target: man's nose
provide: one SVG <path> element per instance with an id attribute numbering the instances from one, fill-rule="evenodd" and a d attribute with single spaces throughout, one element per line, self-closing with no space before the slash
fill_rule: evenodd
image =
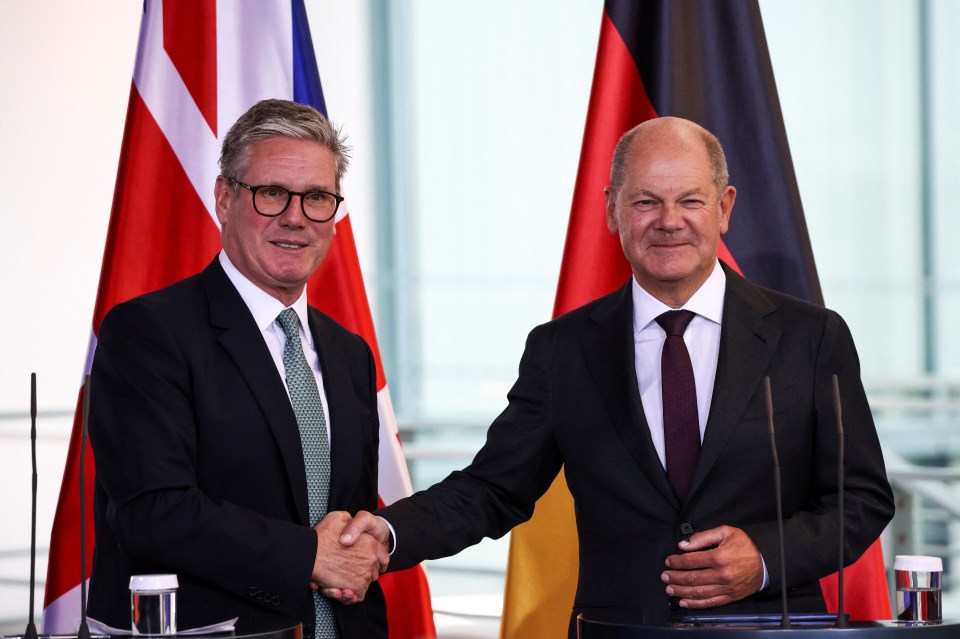
<path id="1" fill-rule="evenodd" d="M 662 228 L 678 228 L 683 226 L 684 222 L 682 208 L 677 204 L 664 202 L 660 208 L 660 214 L 657 220 L 658 225 Z"/>
<path id="2" fill-rule="evenodd" d="M 279 221 L 282 225 L 290 227 L 302 227 L 306 225 L 307 219 L 303 211 L 302 200 L 303 196 L 298 194 L 291 194 L 289 202 L 286 209 L 279 215 Z"/>

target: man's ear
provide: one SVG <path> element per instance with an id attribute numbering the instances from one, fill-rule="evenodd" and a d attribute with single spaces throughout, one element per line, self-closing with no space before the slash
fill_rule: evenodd
<path id="1" fill-rule="evenodd" d="M 227 217 L 227 212 L 229 203 L 234 194 L 227 178 L 221 175 L 216 178 L 214 190 L 215 192 L 215 212 L 218 220 L 223 227 Z"/>
<path id="2" fill-rule="evenodd" d="M 617 215 L 617 193 L 609 186 L 604 189 L 606 201 L 605 209 L 607 226 L 609 231 L 613 234 L 619 233 L 619 221 Z"/>
<path id="3" fill-rule="evenodd" d="M 726 233 L 729 226 L 729 222 L 735 201 L 736 197 L 736 191 L 735 187 L 728 185 L 723 191 L 720 198 L 720 214 L 721 218 L 719 224 L 720 231 L 721 235 Z"/>

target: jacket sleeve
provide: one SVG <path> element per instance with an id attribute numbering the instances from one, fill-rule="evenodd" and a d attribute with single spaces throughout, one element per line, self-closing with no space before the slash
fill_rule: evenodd
<path id="1" fill-rule="evenodd" d="M 424 560 L 452 555 L 486 537 L 499 538 L 515 526 L 531 518 L 536 500 L 545 492 L 560 470 L 562 460 L 554 437 L 552 389 L 548 337 L 542 328 L 531 332 L 520 363 L 518 379 L 508 394 L 508 405 L 488 429 L 486 442 L 467 468 L 452 473 L 440 483 L 377 512 L 393 525 L 397 538 L 397 548 L 390 564 L 390 570 L 407 568 Z"/>
<path id="2" fill-rule="evenodd" d="M 859 361 L 851 334 L 840 316 L 828 310 L 822 332 L 812 350 L 814 354 L 813 407 L 810 430 L 813 441 L 811 485 L 803 488 L 804 500 L 795 502 L 796 490 L 784 489 L 784 532 L 786 552 L 786 567 L 780 564 L 777 524 L 775 520 L 743 526 L 758 547 L 769 571 L 771 593 L 780 592 L 781 573 L 786 570 L 788 587 L 816 580 L 836 570 L 838 554 L 837 542 L 839 530 L 838 435 L 834 404 L 833 375 L 837 376 L 841 396 L 845 446 L 844 463 L 844 559 L 848 565 L 857 560 L 878 537 L 893 516 L 894 504 L 891 488 L 887 479 L 881 448 L 868 402 L 861 382 Z M 789 458 L 790 452 L 781 446 L 780 455 Z M 784 476 L 785 486 L 789 486 L 790 478 Z"/>

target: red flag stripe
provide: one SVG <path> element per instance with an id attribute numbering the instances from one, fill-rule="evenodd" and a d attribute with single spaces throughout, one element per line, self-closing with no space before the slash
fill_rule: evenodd
<path id="1" fill-rule="evenodd" d="M 582 149 L 569 224 L 554 309 L 554 317 L 567 312 L 611 291 L 624 284 L 630 276 L 630 268 L 620 249 L 619 239 L 606 228 L 603 190 L 609 183 L 610 160 L 617 142 L 624 133 L 638 123 L 658 116 L 651 105 L 631 55 L 613 24 L 604 13 Z M 577 215 L 576 211 L 598 211 L 596 215 Z"/>
<path id="2" fill-rule="evenodd" d="M 857 561 L 844 569 L 845 610 L 853 621 L 868 620 L 883 620 L 892 619 L 892 609 L 886 581 L 886 573 L 881 542 L 878 538 Z M 839 608 L 839 572 L 820 579 L 820 583 L 827 606 L 828 611 L 835 614 Z"/>
<path id="3" fill-rule="evenodd" d="M 190 3 L 168 2 L 163 5 L 163 47 L 210 128 L 213 135 L 217 136 L 217 124 L 218 86 L 216 0 L 194 0 Z M 198 64 L 199 59 L 205 63 Z"/>

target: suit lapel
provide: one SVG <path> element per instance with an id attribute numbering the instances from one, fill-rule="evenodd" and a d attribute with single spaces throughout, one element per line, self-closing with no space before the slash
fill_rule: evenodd
<path id="1" fill-rule="evenodd" d="M 219 342 L 230 356 L 245 379 L 273 434 L 281 454 L 294 498 L 299 519 L 304 525 L 309 524 L 306 477 L 298 426 L 287 392 L 262 336 L 243 300 L 223 271 L 217 258 L 201 273 L 201 280 L 209 298 L 211 325 L 221 330 Z"/>
<path id="2" fill-rule="evenodd" d="M 343 353 L 333 338 L 325 331 L 317 311 L 310 309 L 309 318 L 310 327 L 319 358 L 329 413 L 328 421 L 331 435 L 331 477 L 329 499 L 329 510 L 342 509 L 349 495 L 348 487 L 358 485 L 358 473 L 362 472 L 363 465 L 354 461 L 361 459 L 362 453 L 361 431 L 358 422 L 357 406 L 353 399 L 356 394 L 352 387 L 349 366 Z"/>
<path id="3" fill-rule="evenodd" d="M 631 282 L 618 292 L 607 297 L 590 316 L 597 324 L 582 336 L 583 355 L 589 370 L 606 405 L 614 428 L 624 443 L 625 447 L 651 483 L 670 502 L 679 508 L 679 502 L 670 485 L 653 443 L 640 399 L 635 364 L 635 347 L 633 333 L 633 310 Z"/>
<path id="4" fill-rule="evenodd" d="M 710 412 L 705 430 L 703 444 L 690 493 L 694 494 L 720 455 L 741 419 L 751 399 L 761 385 L 763 376 L 776 350 L 781 330 L 763 318 L 777 308 L 759 289 L 725 267 L 727 280 L 722 322 L 718 361 Z"/>

